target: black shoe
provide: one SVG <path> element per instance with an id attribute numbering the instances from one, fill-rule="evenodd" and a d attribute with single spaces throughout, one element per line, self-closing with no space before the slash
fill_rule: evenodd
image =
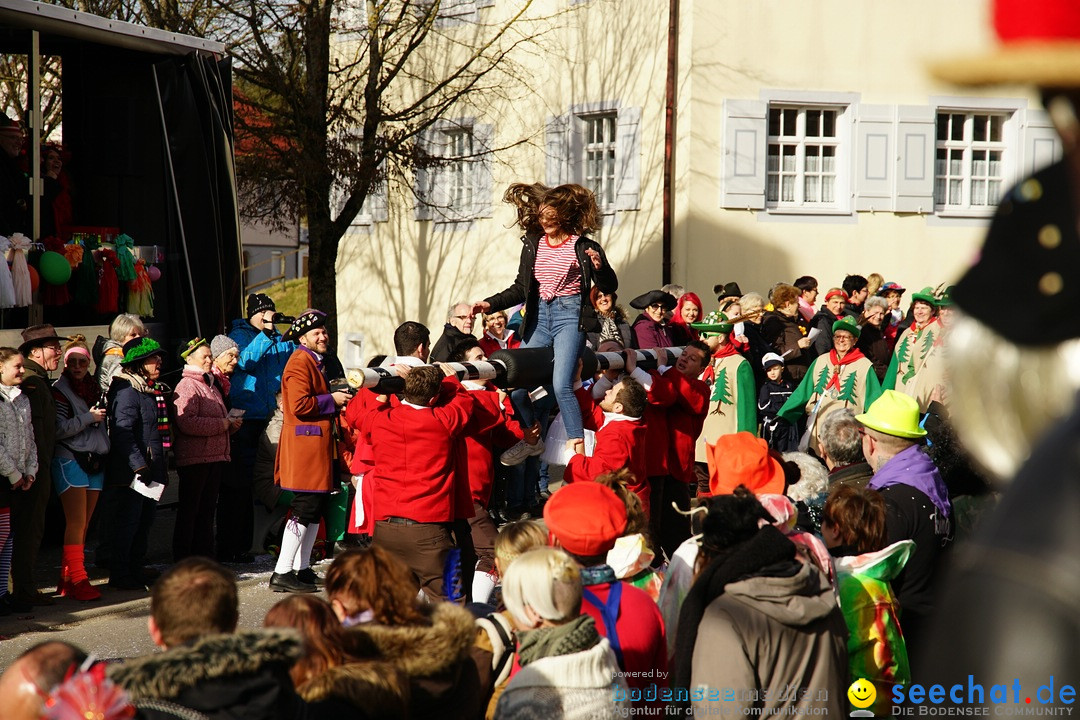
<path id="1" fill-rule="evenodd" d="M 303 583 L 314 585 L 319 588 L 324 587 L 324 577 L 315 572 L 312 568 L 309 567 L 296 572 L 295 575 L 297 580 Z"/>
<path id="2" fill-rule="evenodd" d="M 306 593 L 316 593 L 318 589 L 315 584 L 303 582 L 297 578 L 296 572 L 292 572 L 281 574 L 275 572 L 271 576 L 269 583 L 270 589 L 275 592 Z"/>
<path id="3" fill-rule="evenodd" d="M 9 611 L 5 614 L 16 613 L 29 613 L 33 611 L 33 606 L 25 601 L 18 599 L 10 593 L 0 598 L 0 603 Z"/>
<path id="4" fill-rule="evenodd" d="M 107 586 L 112 589 L 126 591 L 137 591 L 146 592 L 148 588 L 145 582 L 139 578 L 129 577 L 116 577 L 109 580 Z"/>

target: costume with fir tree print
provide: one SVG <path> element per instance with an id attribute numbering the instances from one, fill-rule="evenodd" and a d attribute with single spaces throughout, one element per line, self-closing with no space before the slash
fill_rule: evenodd
<path id="1" fill-rule="evenodd" d="M 846 407 L 857 413 L 865 412 L 880 395 L 882 390 L 871 362 L 857 348 L 853 348 L 843 358 L 839 357 L 835 349 L 824 355 L 818 356 L 811 364 L 807 373 L 799 385 L 776 415 L 794 425 L 804 415 L 811 415 L 817 407 L 817 414 L 810 435 L 810 448 L 817 449 L 817 429 L 826 415 L 835 410 Z"/>
<path id="2" fill-rule="evenodd" d="M 743 431 L 757 434 L 756 390 L 753 372 L 749 362 L 730 344 L 725 344 L 714 353 L 711 367 L 713 384 L 708 413 L 696 445 L 695 458 L 697 462 L 707 462 L 706 444 L 714 445 L 720 436 Z"/>
<path id="3" fill-rule="evenodd" d="M 883 389 L 892 389 L 915 398 L 919 403 L 920 409 L 924 411 L 929 404 L 929 397 L 935 384 L 941 381 L 941 372 L 929 373 L 928 369 L 938 366 L 940 371 L 943 336 L 943 329 L 937 318 L 933 318 L 920 329 L 914 322 L 902 332 L 897 341 L 889 367 L 882 383 Z"/>

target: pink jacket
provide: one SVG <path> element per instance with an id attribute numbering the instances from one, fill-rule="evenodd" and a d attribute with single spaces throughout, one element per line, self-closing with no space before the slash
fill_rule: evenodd
<path id="1" fill-rule="evenodd" d="M 173 395 L 176 433 L 172 444 L 177 466 L 216 462 L 228 462 L 230 458 L 230 434 L 222 422 L 227 416 L 227 410 L 219 391 L 208 381 L 209 376 L 190 366 L 184 365 L 182 378 L 177 385 Z"/>

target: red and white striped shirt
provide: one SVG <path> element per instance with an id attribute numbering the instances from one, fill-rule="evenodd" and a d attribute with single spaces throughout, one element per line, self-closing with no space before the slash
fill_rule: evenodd
<path id="1" fill-rule="evenodd" d="M 576 242 L 579 236 L 572 236 L 558 246 L 551 246 L 546 235 L 541 240 L 538 248 L 534 274 L 539 284 L 540 295 L 543 300 L 550 301 L 555 298 L 580 294 L 582 273 L 576 254 Z"/>

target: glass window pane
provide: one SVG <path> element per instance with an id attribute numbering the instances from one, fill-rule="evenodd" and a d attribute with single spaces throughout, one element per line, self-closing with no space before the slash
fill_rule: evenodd
<path id="1" fill-rule="evenodd" d="M 823 127 L 822 136 L 827 137 L 836 137 L 836 119 L 838 112 L 834 110 L 824 111 L 823 118 L 824 123 Z"/>
<path id="2" fill-rule="evenodd" d="M 829 203 L 834 202 L 834 193 L 835 177 L 824 177 L 822 180 L 822 202 Z"/>
<path id="3" fill-rule="evenodd" d="M 775 137 L 781 135 L 781 110 L 777 108 L 770 108 L 769 113 L 769 125 L 768 134 Z"/>
<path id="4" fill-rule="evenodd" d="M 606 119 L 606 124 L 607 134 L 605 138 L 607 142 L 612 142 L 615 140 L 616 132 L 616 119 L 614 115 L 609 115 Z"/>
<path id="5" fill-rule="evenodd" d="M 989 154 L 988 173 L 987 174 L 992 177 L 1001 177 L 1002 173 L 1001 161 L 1002 155 L 1002 151 L 991 151 Z"/>
<path id="6" fill-rule="evenodd" d="M 820 125 L 821 111 L 813 110 L 808 110 L 806 113 L 806 137 L 820 137 Z"/>
<path id="7" fill-rule="evenodd" d="M 783 148 L 783 158 L 782 169 L 786 172 L 796 172 L 796 163 L 796 147 L 792 145 L 785 145 Z"/>
<path id="8" fill-rule="evenodd" d="M 767 186 L 767 200 L 771 202 L 776 202 L 779 198 L 779 176 L 771 173 L 768 177 Z"/>
<path id="9" fill-rule="evenodd" d="M 805 202 L 819 202 L 819 177 L 812 175 L 808 175 L 805 179 Z"/>
<path id="10" fill-rule="evenodd" d="M 973 151 L 972 156 L 972 175 L 982 177 L 986 176 L 986 151 Z"/>
<path id="11" fill-rule="evenodd" d="M 782 177 L 782 201 L 787 202 L 794 202 L 795 198 L 795 176 L 786 175 Z"/>
<path id="12" fill-rule="evenodd" d="M 971 204 L 974 206 L 982 206 L 986 205 L 986 199 L 987 195 L 986 190 L 986 180 L 973 180 L 971 186 L 971 191 L 972 195 Z"/>
<path id="13" fill-rule="evenodd" d="M 964 126 L 964 116 L 960 114 L 950 114 L 950 140 L 963 140 Z"/>
<path id="14" fill-rule="evenodd" d="M 937 141 L 944 141 L 948 139 L 949 115 L 942 113 L 938 113 L 936 122 L 937 136 Z"/>
<path id="15" fill-rule="evenodd" d="M 962 176 L 962 151 L 958 150 L 949 150 L 949 175 L 954 176 Z"/>
<path id="16" fill-rule="evenodd" d="M 997 115 L 991 117 L 990 132 L 990 140 L 994 142 L 1000 142 L 1002 139 L 1002 129 L 1004 117 Z"/>
<path id="17" fill-rule="evenodd" d="M 820 168 L 819 156 L 820 148 L 816 146 L 807 146 L 806 148 L 805 155 L 804 168 L 806 172 L 818 172 Z"/>
<path id="18" fill-rule="evenodd" d="M 937 177 L 935 180 L 934 196 L 936 205 L 945 205 L 945 183 L 943 178 Z"/>
<path id="19" fill-rule="evenodd" d="M 997 205 L 1000 201 L 1003 183 L 999 180 L 989 181 L 988 186 L 987 201 L 989 205 Z"/>
<path id="20" fill-rule="evenodd" d="M 977 142 L 984 142 L 987 138 L 987 134 L 988 116 L 982 115 L 975 115 L 973 119 L 973 140 Z"/>
<path id="21" fill-rule="evenodd" d="M 777 172 L 780 168 L 780 145 L 771 144 L 768 146 L 767 157 L 767 172 Z"/>
<path id="22" fill-rule="evenodd" d="M 822 170 L 826 173 L 835 173 L 835 154 L 831 153 L 826 153 L 822 159 Z M 826 150 L 833 150 L 833 148 L 826 148 Z"/>
<path id="23" fill-rule="evenodd" d="M 797 121 L 798 111 L 794 109 L 784 109 L 784 114 L 782 130 L 782 134 L 790 136 L 796 135 L 797 131 Z"/>
<path id="24" fill-rule="evenodd" d="M 962 181 L 958 179 L 949 181 L 949 197 L 948 204 L 953 205 L 960 205 L 962 202 Z"/>

